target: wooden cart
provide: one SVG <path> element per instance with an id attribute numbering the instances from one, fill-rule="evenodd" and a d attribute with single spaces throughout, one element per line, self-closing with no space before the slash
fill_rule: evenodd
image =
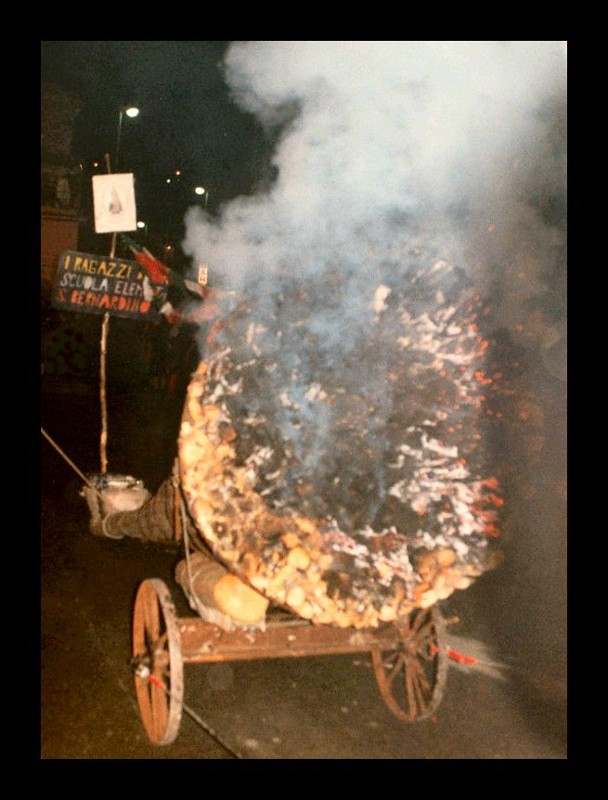
<path id="1" fill-rule="evenodd" d="M 399 719 L 408 722 L 426 719 L 433 714 L 441 702 L 448 671 L 446 649 L 443 644 L 444 624 L 438 605 L 413 611 L 407 620 L 373 629 L 358 629 L 313 624 L 277 608 L 270 608 L 264 629 L 241 628 L 227 631 L 199 616 L 178 617 L 168 586 L 161 579 L 146 579 L 139 585 L 133 611 L 132 644 L 132 661 L 137 699 L 143 724 L 151 742 L 157 745 L 170 745 L 177 737 L 183 710 L 184 682 L 184 664 L 242 661 L 257 659 L 334 655 L 366 652 L 370 653 L 380 693 L 390 711 Z"/>

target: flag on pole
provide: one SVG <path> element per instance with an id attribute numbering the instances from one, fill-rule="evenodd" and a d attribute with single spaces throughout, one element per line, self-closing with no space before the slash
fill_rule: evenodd
<path id="1" fill-rule="evenodd" d="M 143 268 L 152 282 L 162 286 L 174 286 L 186 291 L 197 295 L 202 299 L 204 296 L 204 288 L 199 284 L 185 278 L 171 269 L 153 255 L 150 251 L 128 236 L 121 234 L 122 241 L 132 252 L 136 260 Z"/>
<path id="2" fill-rule="evenodd" d="M 144 295 L 159 311 L 172 326 L 185 321 L 197 321 L 201 312 L 195 313 L 190 320 L 190 315 L 186 317 L 172 305 L 168 298 L 168 291 L 170 287 L 176 287 L 186 293 L 195 294 L 201 301 L 206 298 L 205 287 L 193 281 L 184 278 L 155 257 L 150 251 L 128 236 L 120 234 L 121 240 L 132 252 L 136 261 L 145 271 L 144 284 Z M 205 309 L 201 319 L 208 313 L 212 309 Z"/>
<path id="3" fill-rule="evenodd" d="M 153 283 L 164 285 L 168 285 L 170 281 L 170 276 L 171 270 L 159 260 L 154 257 L 149 251 L 134 240 L 121 233 L 121 238 L 125 244 L 132 252 L 137 263 L 141 265 L 148 276 Z"/>

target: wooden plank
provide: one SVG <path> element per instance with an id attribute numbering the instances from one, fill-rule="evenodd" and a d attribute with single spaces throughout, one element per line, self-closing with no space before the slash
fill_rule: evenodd
<path id="1" fill-rule="evenodd" d="M 273 658 L 299 657 L 346 654 L 369 651 L 376 646 L 388 649 L 396 649 L 400 640 L 399 629 L 393 625 L 384 626 L 376 630 L 357 630 L 336 628 L 332 626 L 318 626 L 299 620 L 292 623 L 269 624 L 265 631 L 254 631 L 240 630 L 227 632 L 197 618 L 179 618 L 178 625 L 182 641 L 182 656 L 185 663 L 205 663 Z"/>

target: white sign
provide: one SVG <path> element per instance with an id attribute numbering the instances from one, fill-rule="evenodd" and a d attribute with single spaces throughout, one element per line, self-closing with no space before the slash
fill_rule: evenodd
<path id="1" fill-rule="evenodd" d="M 135 200 L 134 177 L 132 173 L 97 175 L 92 177 L 95 229 L 96 233 L 108 233 L 134 231 L 137 227 L 137 217 Z"/>

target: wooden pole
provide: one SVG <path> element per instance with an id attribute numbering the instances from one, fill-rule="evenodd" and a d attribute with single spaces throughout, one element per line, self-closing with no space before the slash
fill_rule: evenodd
<path id="1" fill-rule="evenodd" d="M 107 344 L 109 329 L 109 313 L 105 312 L 103 319 L 101 331 L 100 354 L 100 396 L 101 418 L 100 455 L 100 466 L 101 474 L 106 474 L 107 470 L 107 451 L 108 429 L 107 403 L 106 388 L 106 366 Z M 116 233 L 112 233 L 110 253 L 110 258 L 115 258 L 116 242 Z M 105 158 L 108 174 L 111 173 L 110 155 L 106 153 Z"/>
<path id="2" fill-rule="evenodd" d="M 101 333 L 100 356 L 100 395 L 101 417 L 100 458 L 101 470 L 101 474 L 106 474 L 107 470 L 107 440 L 108 436 L 107 413 L 106 382 L 106 363 L 107 341 L 109 326 L 109 315 L 106 311 L 103 318 Z"/>

